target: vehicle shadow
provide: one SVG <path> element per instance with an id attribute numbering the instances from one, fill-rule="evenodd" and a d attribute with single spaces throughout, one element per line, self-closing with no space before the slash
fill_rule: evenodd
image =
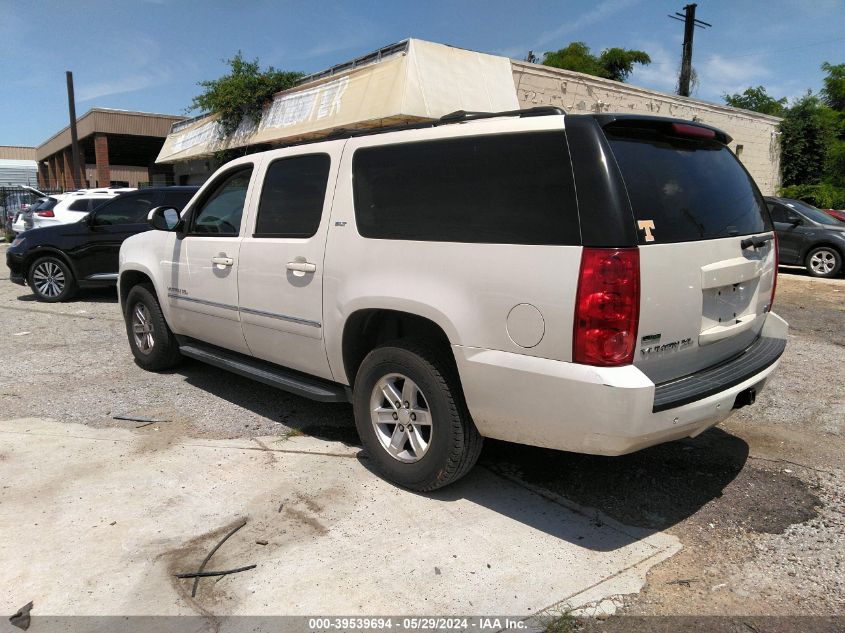
<path id="1" fill-rule="evenodd" d="M 445 502 L 466 499 L 541 531 L 591 550 L 607 551 L 628 545 L 671 527 L 694 514 L 711 501 L 722 496 L 724 490 L 741 472 L 748 458 L 749 448 L 745 441 L 720 429 L 711 429 L 698 437 L 656 446 L 627 456 L 609 457 L 578 454 L 487 440 L 478 465 L 464 480 L 446 488 L 425 495 Z M 545 497 L 542 511 L 537 508 L 536 497 Z M 372 469 L 369 460 L 361 460 L 362 466 Z M 573 511 L 583 518 L 573 522 Z M 514 488 L 521 489 L 522 494 L 512 493 Z"/>
<path id="2" fill-rule="evenodd" d="M 196 360 L 186 359 L 177 367 L 167 373 L 182 375 L 187 383 L 255 414 L 291 429 L 297 434 L 303 434 L 331 441 L 338 441 L 351 446 L 360 446 L 351 405 L 347 403 L 321 403 L 283 391 L 226 371 L 213 368 Z M 287 433 L 286 429 L 280 428 L 280 435 Z"/>
<path id="3" fill-rule="evenodd" d="M 117 292 L 115 287 L 106 287 L 102 288 L 89 288 L 79 289 L 73 297 L 63 303 L 73 304 L 81 302 L 98 303 L 117 303 L 118 299 Z M 39 301 L 33 293 L 18 295 L 17 300 L 23 302 L 31 302 L 36 303 Z"/>
<path id="4" fill-rule="evenodd" d="M 603 457 L 543 449 L 487 439 L 478 466 L 464 479 L 447 488 L 423 495 L 447 503 L 463 498 L 542 532 L 599 552 L 626 546 L 677 524 L 722 495 L 725 488 L 740 474 L 748 458 L 749 448 L 745 441 L 716 427 L 695 438 L 668 443 L 620 457 Z M 188 383 L 302 434 L 351 446 L 360 447 L 351 405 L 319 403 L 222 371 L 210 371 L 206 365 L 191 361 L 175 369 Z M 358 454 L 361 466 L 374 471 L 365 450 Z M 280 426 L 280 435 L 290 433 Z M 573 521 L 573 511 L 582 518 Z"/>

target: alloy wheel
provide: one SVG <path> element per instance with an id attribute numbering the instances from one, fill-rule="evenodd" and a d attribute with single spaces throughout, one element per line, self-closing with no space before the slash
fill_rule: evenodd
<path id="1" fill-rule="evenodd" d="M 132 330 L 135 343 L 138 350 L 145 354 L 149 354 L 152 350 L 155 344 L 154 333 L 152 327 L 150 311 L 145 304 L 139 302 L 135 304 L 132 313 Z"/>
<path id="2" fill-rule="evenodd" d="M 48 260 L 40 263 L 35 267 L 32 274 L 33 284 L 41 295 L 51 298 L 57 297 L 64 291 L 66 283 L 65 275 L 60 266 L 54 262 Z"/>
<path id="3" fill-rule="evenodd" d="M 825 275 L 831 274 L 836 265 L 836 255 L 831 251 L 827 249 L 819 249 L 810 257 L 810 267 L 816 274 Z"/>
<path id="4" fill-rule="evenodd" d="M 393 458 L 404 463 L 413 463 L 419 461 L 427 452 L 431 444 L 433 430 L 432 419 L 427 400 L 417 385 L 409 377 L 396 373 L 385 376 L 377 382 L 372 392 L 370 400 L 371 419 L 376 435 L 383 449 Z"/>

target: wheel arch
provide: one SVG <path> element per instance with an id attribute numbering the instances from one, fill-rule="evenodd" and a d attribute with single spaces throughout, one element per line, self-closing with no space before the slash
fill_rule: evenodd
<path id="1" fill-rule="evenodd" d="M 29 273 L 30 269 L 36 260 L 45 256 L 54 256 L 61 260 L 67 265 L 76 281 L 78 281 L 79 277 L 76 269 L 71 259 L 61 250 L 55 247 L 47 246 L 39 247 L 27 254 L 24 260 L 22 268 L 27 282 L 29 279 Z"/>
<path id="2" fill-rule="evenodd" d="M 808 256 L 814 249 L 824 247 L 830 248 L 836 251 L 845 262 L 845 245 L 836 242 L 828 239 L 812 243 L 806 248 L 802 254 L 801 259 L 802 263 L 805 263 Z"/>
<path id="3" fill-rule="evenodd" d="M 384 308 L 366 308 L 354 311 L 344 322 L 341 345 L 343 368 L 349 385 L 353 385 L 358 370 L 365 356 L 373 349 L 384 342 L 402 339 L 428 343 L 449 350 L 448 357 L 453 358 L 450 346 L 450 339 L 443 327 L 431 319 L 414 313 Z"/>
<path id="4" fill-rule="evenodd" d="M 135 269 L 127 269 L 120 272 L 118 283 L 118 288 L 119 302 L 122 310 L 125 310 L 125 306 L 126 300 L 130 291 L 134 286 L 147 283 L 153 286 L 154 293 L 158 294 L 151 276 L 147 271 Z"/>

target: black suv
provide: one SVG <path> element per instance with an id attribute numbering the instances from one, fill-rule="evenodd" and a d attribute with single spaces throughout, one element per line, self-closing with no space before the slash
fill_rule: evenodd
<path id="1" fill-rule="evenodd" d="M 842 270 L 843 258 L 845 254 L 845 223 L 806 203 L 798 200 L 774 197 L 765 197 L 778 239 L 779 246 L 778 251 L 780 264 L 805 266 L 811 276 L 828 278 L 834 277 Z"/>
<path id="2" fill-rule="evenodd" d="M 30 230 L 19 234 L 7 251 L 7 263 L 12 281 L 21 285 L 28 283 L 39 301 L 60 302 L 70 299 L 79 287 L 95 287 L 115 284 L 118 276 L 118 257 L 121 244 L 126 238 L 151 228 L 147 220 L 149 211 L 158 206 L 173 207 L 180 211 L 199 188 L 194 186 L 175 186 L 143 189 L 125 193 L 108 201 L 78 222 Z"/>

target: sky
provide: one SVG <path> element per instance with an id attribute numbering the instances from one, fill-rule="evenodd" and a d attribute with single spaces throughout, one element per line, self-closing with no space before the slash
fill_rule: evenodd
<path id="1" fill-rule="evenodd" d="M 645 50 L 653 63 L 636 70 L 628 80 L 632 84 L 673 93 L 681 54 L 683 24 L 666 16 L 682 9 L 686 0 L 447 0 L 262 1 L 172 0 L 50 1 L 0 0 L 0 145 L 39 145 L 68 124 L 65 70 L 74 72 L 77 116 L 95 107 L 185 115 L 201 80 L 218 78 L 228 70 L 224 61 L 241 50 L 247 58 L 281 69 L 315 72 L 409 37 L 523 59 L 531 49 L 541 58 L 543 52 L 562 48 L 573 41 L 584 41 L 595 53 L 612 46 Z M 821 62 L 845 63 L 845 0 L 699 0 L 697 17 L 713 25 L 711 29 L 696 29 L 693 62 L 700 80 L 694 98 L 721 103 L 724 94 L 763 84 L 772 96 L 794 98 L 822 86 Z"/>

